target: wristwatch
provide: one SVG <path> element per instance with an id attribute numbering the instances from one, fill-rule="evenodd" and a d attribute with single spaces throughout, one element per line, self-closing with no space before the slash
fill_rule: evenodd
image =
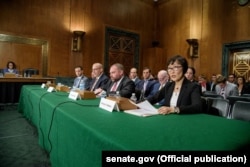
<path id="1" fill-rule="evenodd" d="M 177 113 L 177 115 L 180 111 L 178 107 L 174 107 L 174 113 Z"/>

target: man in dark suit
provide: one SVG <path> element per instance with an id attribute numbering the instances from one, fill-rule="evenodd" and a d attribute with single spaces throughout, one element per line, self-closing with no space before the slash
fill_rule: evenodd
<path id="1" fill-rule="evenodd" d="M 129 78 L 133 81 L 134 81 L 136 87 L 138 85 L 141 80 L 139 78 L 137 74 L 137 69 L 134 67 L 130 69 L 130 70 Z"/>
<path id="2" fill-rule="evenodd" d="M 95 94 L 100 95 L 102 95 L 105 91 L 107 95 L 108 96 L 116 94 L 117 91 L 119 91 L 120 96 L 123 97 L 130 98 L 132 94 L 135 90 L 135 86 L 134 82 L 124 75 L 124 67 L 122 64 L 116 63 L 110 67 L 110 78 L 106 84 L 101 88 L 95 90 Z"/>
<path id="3" fill-rule="evenodd" d="M 157 82 L 156 80 L 150 77 L 151 75 L 151 69 L 150 69 L 147 67 L 146 66 L 143 70 L 143 78 L 138 84 L 136 87 L 136 93 L 138 98 L 139 96 L 139 101 L 143 100 L 144 99 L 149 98 L 154 95 L 154 86 Z"/>
<path id="4" fill-rule="evenodd" d="M 109 79 L 108 76 L 105 75 L 103 71 L 104 71 L 103 69 L 103 65 L 99 63 L 94 63 L 92 66 L 92 78 L 93 78 L 90 83 L 90 89 L 88 90 L 94 91 L 99 88 L 105 85 Z"/>

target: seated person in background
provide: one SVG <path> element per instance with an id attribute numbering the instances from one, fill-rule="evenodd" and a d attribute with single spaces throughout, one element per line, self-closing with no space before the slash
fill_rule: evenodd
<path id="1" fill-rule="evenodd" d="M 229 74 L 228 76 L 228 80 L 227 81 L 234 84 L 237 84 L 237 82 L 235 74 Z"/>
<path id="2" fill-rule="evenodd" d="M 76 66 L 75 69 L 76 78 L 74 80 L 73 89 L 76 89 L 85 90 L 89 89 L 89 81 L 88 77 L 84 76 L 83 74 L 83 70 L 82 66 Z"/>
<path id="3" fill-rule="evenodd" d="M 188 64 L 186 59 L 180 55 L 176 55 L 176 56 L 170 58 L 170 59 L 167 64 L 167 71 L 169 75 L 172 82 L 168 82 L 165 86 L 164 88 L 159 91 L 152 97 L 147 100 L 152 104 L 154 104 L 163 99 L 164 99 L 164 103 L 163 106 L 158 109 L 158 112 L 163 115 L 168 114 L 175 113 L 182 114 L 193 113 L 197 113 L 201 112 L 202 108 L 200 88 L 198 84 L 197 83 L 193 83 L 186 78 L 185 74 L 188 68 Z"/>
<path id="4" fill-rule="evenodd" d="M 210 86 L 210 90 L 208 91 L 215 91 L 216 81 L 216 75 L 214 74 L 212 74 L 211 79 L 210 83 L 209 81 Z"/>
<path id="5" fill-rule="evenodd" d="M 154 94 L 153 89 L 154 91 L 154 83 L 155 85 L 157 81 L 152 78 L 151 71 L 148 67 L 145 67 L 143 70 L 143 78 L 138 84 L 136 87 L 136 93 L 139 100 L 139 101 L 143 101 L 141 100 L 152 97 Z"/>
<path id="6" fill-rule="evenodd" d="M 205 75 L 201 75 L 203 74 L 199 75 L 198 80 L 199 85 L 200 83 L 202 93 L 206 91 L 210 91 L 210 85 L 207 81 Z"/>
<path id="7" fill-rule="evenodd" d="M 237 81 L 238 95 L 240 96 L 244 94 L 250 94 L 250 92 L 249 88 L 246 84 L 245 79 L 243 76 L 239 76 L 237 77 Z"/>
<path id="8" fill-rule="evenodd" d="M 195 77 L 195 71 L 196 73 L 195 68 L 192 67 L 188 67 L 186 74 L 185 72 L 185 77 L 192 82 L 196 82 Z"/>
<path id="9" fill-rule="evenodd" d="M 136 87 L 141 80 L 138 78 L 137 71 L 137 69 L 133 67 L 133 68 L 130 69 L 130 70 L 129 78 L 133 81 L 134 81 Z"/>
<path id="10" fill-rule="evenodd" d="M 3 72 L 4 74 L 9 73 L 19 74 L 18 73 L 18 72 L 16 68 L 16 64 L 12 61 L 8 61 L 6 67 L 7 68 L 4 68 Z"/>
<path id="11" fill-rule="evenodd" d="M 160 90 L 164 88 L 164 86 L 168 83 L 166 82 L 170 82 L 169 77 L 169 76 L 166 70 L 160 70 L 157 75 L 158 80 L 154 86 L 153 94 L 155 94 Z M 164 99 L 162 100 L 156 104 L 160 105 L 163 105 L 164 103 Z"/>
<path id="12" fill-rule="evenodd" d="M 120 96 L 123 97 L 130 98 L 133 92 L 135 92 L 135 85 L 133 81 L 126 76 L 125 77 L 124 71 L 124 67 L 122 64 L 116 63 L 110 67 L 110 78 L 106 84 L 102 87 L 97 89 L 94 91 L 96 95 L 101 96 L 106 93 L 107 96 L 111 96 L 116 94 L 117 91 L 119 91 Z"/>
<path id="13" fill-rule="evenodd" d="M 93 91 L 96 89 L 101 87 L 105 85 L 109 79 L 108 76 L 105 75 L 103 71 L 104 71 L 103 69 L 103 65 L 99 63 L 94 63 L 92 66 L 92 79 L 90 83 L 90 90 Z"/>
<path id="14" fill-rule="evenodd" d="M 216 80 L 217 84 L 215 89 L 217 94 L 221 95 L 222 96 L 226 99 L 229 96 L 237 96 L 238 94 L 238 90 L 236 85 L 232 83 L 226 81 L 228 80 L 224 77 L 225 76 L 220 75 L 218 75 Z"/>

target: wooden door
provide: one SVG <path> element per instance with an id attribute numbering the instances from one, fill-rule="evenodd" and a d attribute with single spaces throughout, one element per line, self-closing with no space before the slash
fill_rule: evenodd
<path id="1" fill-rule="evenodd" d="M 237 76 L 243 76 L 246 80 L 250 75 L 250 50 L 248 51 L 237 51 L 232 53 L 230 57 L 229 69 L 229 73 L 232 73 L 236 75 Z"/>
<path id="2" fill-rule="evenodd" d="M 117 63 L 124 65 L 125 70 L 125 74 L 128 75 L 129 73 L 130 68 L 134 67 L 138 68 L 139 64 L 139 35 L 135 33 L 125 31 L 107 27 L 106 29 L 105 46 L 106 53 L 105 56 L 105 70 L 107 74 L 109 72 L 109 68 L 112 64 Z"/>

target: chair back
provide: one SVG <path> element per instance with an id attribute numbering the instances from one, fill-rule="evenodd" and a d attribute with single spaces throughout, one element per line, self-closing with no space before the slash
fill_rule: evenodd
<path id="1" fill-rule="evenodd" d="M 39 75 L 39 70 L 37 69 L 31 68 L 27 68 L 23 70 L 23 73 L 29 76 L 35 75 Z"/>
<path id="2" fill-rule="evenodd" d="M 207 100 L 208 109 L 210 114 L 217 115 L 227 118 L 228 118 L 229 110 L 230 106 L 229 108 L 229 101 L 227 99 L 223 99 L 217 98 L 208 97 Z"/>
<path id="3" fill-rule="evenodd" d="M 250 97 L 242 96 L 228 96 L 227 99 L 228 99 L 231 106 L 233 106 L 236 101 L 246 101 L 250 102 Z"/>
<path id="4" fill-rule="evenodd" d="M 203 92 L 203 96 L 202 94 L 203 97 L 208 97 L 217 98 L 224 99 L 224 97 L 218 94 L 215 93 L 217 92 L 211 91 L 207 91 Z"/>
<path id="5" fill-rule="evenodd" d="M 243 94 L 240 96 L 245 97 L 250 97 L 250 94 Z"/>
<path id="6" fill-rule="evenodd" d="M 236 101 L 232 109 L 232 119 L 236 119 L 241 120 L 250 121 L 250 102 L 242 101 Z"/>

